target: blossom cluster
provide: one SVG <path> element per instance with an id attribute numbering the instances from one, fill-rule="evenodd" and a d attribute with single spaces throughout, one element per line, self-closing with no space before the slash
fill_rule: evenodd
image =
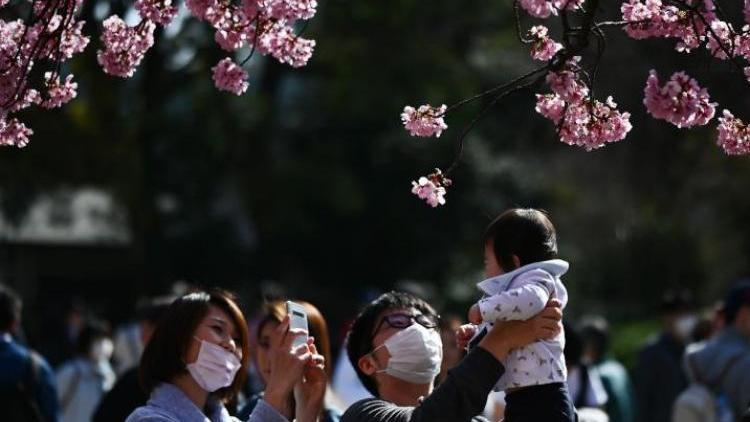
<path id="1" fill-rule="evenodd" d="M 647 110 L 654 118 L 665 120 L 680 128 L 686 128 L 705 125 L 712 119 L 715 113 L 716 103 L 711 102 L 707 90 L 699 86 L 696 80 L 690 77 L 684 72 L 675 72 L 664 86 L 659 86 L 658 75 L 655 70 L 651 70 L 644 92 L 644 104 Z"/>
<path id="2" fill-rule="evenodd" d="M 410 132 L 411 136 L 428 137 L 432 136 L 439 137 L 444 129 L 448 129 L 444 121 L 443 117 L 448 107 L 444 104 L 437 108 L 425 103 L 416 109 L 410 106 L 405 107 L 401 115 L 401 119 L 406 129 Z"/>
<path id="3" fill-rule="evenodd" d="M 281 63 L 297 67 L 305 66 L 311 57 L 316 44 L 314 40 L 304 38 L 294 32 L 296 22 L 313 18 L 317 9 L 317 0 L 242 0 L 239 4 L 218 0 L 186 0 L 186 4 L 191 14 L 198 19 L 207 22 L 216 30 L 214 39 L 221 48 L 231 53 L 246 45 L 251 46 L 264 55 L 270 55 Z M 248 75 L 239 65 L 234 65 L 238 68 L 228 66 L 227 60 L 232 60 L 225 57 L 213 68 L 215 85 L 221 90 L 227 90 L 238 95 L 246 90 Z"/>
<path id="4" fill-rule="evenodd" d="M 531 50 L 531 55 L 533 59 L 543 61 L 550 61 L 555 55 L 555 54 L 563 48 L 562 44 L 556 42 L 548 36 L 548 28 L 542 25 L 538 25 L 532 27 L 529 31 L 529 36 L 531 36 L 534 41 Z"/>
<path id="5" fill-rule="evenodd" d="M 584 0 L 520 0 L 519 5 L 528 13 L 532 16 L 539 18 L 547 18 L 553 15 L 557 16 L 559 11 L 564 9 L 569 10 L 574 10 L 579 9 L 584 2 Z"/>
<path id="6" fill-rule="evenodd" d="M 718 118 L 719 124 L 717 128 L 718 133 L 717 144 L 729 155 L 745 155 L 750 154 L 750 129 L 748 125 L 733 116 L 731 112 L 727 110 L 723 110 L 723 117 Z"/>
<path id="7" fill-rule="evenodd" d="M 548 94 L 538 94 L 535 110 L 540 114 L 555 123 L 558 128 L 560 140 L 569 145 L 582 147 L 588 151 L 600 148 L 609 143 L 616 142 L 624 139 L 632 127 L 629 113 L 618 111 L 612 97 L 608 97 L 604 103 L 589 98 L 589 89 L 579 78 L 579 57 L 574 57 L 566 63 L 561 70 L 548 73 L 546 81 L 554 93 Z"/>
<path id="8" fill-rule="evenodd" d="M 440 169 L 435 169 L 435 172 L 426 176 L 420 177 L 418 181 L 412 181 L 412 188 L 411 192 L 418 197 L 423 200 L 429 205 L 434 208 L 440 205 L 444 205 L 446 201 L 445 200 L 446 188 L 450 186 L 452 182 L 442 173 Z"/>
<path id="9" fill-rule="evenodd" d="M 59 70 L 62 63 L 82 52 L 89 43 L 89 38 L 82 34 L 83 21 L 74 18 L 81 5 L 81 0 L 77 0 L 44 6 L 45 2 L 34 2 L 33 17 L 28 24 L 21 20 L 0 20 L 0 145 L 22 147 L 26 146 L 33 131 L 17 118 L 12 115 L 33 105 L 45 108 L 58 108 L 77 96 L 77 85 L 73 80 L 73 75 L 68 75 L 62 82 Z M 36 87 L 29 82 L 29 74 L 37 71 L 43 75 L 43 81 Z M 7 5 L 7 1 L 2 1 L 0 7 Z"/>

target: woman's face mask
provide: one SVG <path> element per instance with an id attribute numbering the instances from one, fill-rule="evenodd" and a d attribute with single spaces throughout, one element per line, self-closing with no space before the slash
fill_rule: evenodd
<path id="1" fill-rule="evenodd" d="M 417 384 L 430 384 L 438 374 L 440 370 L 442 359 L 442 343 L 438 330 L 425 328 L 417 322 L 413 324 L 389 337 L 384 344 L 373 349 L 372 353 L 382 347 L 386 348 L 390 354 L 390 358 L 385 369 L 376 372 L 380 373 L 384 372 L 401 380 Z"/>
<path id="2" fill-rule="evenodd" d="M 201 343 L 199 354 L 195 362 L 185 365 L 188 371 L 201 388 L 208 392 L 213 392 L 219 389 L 231 385 L 237 372 L 241 366 L 240 360 L 235 354 L 216 344 L 196 338 L 194 338 Z"/>
<path id="3" fill-rule="evenodd" d="M 114 346 L 112 341 L 108 338 L 102 338 L 95 341 L 92 345 L 89 353 L 92 360 L 97 362 L 106 361 L 110 359 L 113 353 Z"/>

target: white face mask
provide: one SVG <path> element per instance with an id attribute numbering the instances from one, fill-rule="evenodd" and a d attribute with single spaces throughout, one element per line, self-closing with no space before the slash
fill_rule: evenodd
<path id="1" fill-rule="evenodd" d="M 417 384 L 430 384 L 438 374 L 440 370 L 442 359 L 442 343 L 439 333 L 434 329 L 428 329 L 415 322 L 410 326 L 396 333 L 386 340 L 383 345 L 376 347 L 373 352 L 381 347 L 385 347 L 391 355 L 386 368 L 376 372 L 384 372 L 401 380 Z"/>
<path id="2" fill-rule="evenodd" d="M 689 341 L 691 338 L 692 332 L 697 322 L 697 318 L 692 315 L 686 315 L 678 318 L 675 322 L 675 331 L 678 337 L 683 341 Z"/>
<path id="3" fill-rule="evenodd" d="M 113 353 L 114 346 L 112 341 L 107 338 L 103 338 L 93 343 L 90 350 L 90 358 L 97 362 L 106 361 L 110 359 Z"/>
<path id="4" fill-rule="evenodd" d="M 194 338 L 202 343 L 196 361 L 185 365 L 188 371 L 201 388 L 208 392 L 212 392 L 230 385 L 241 366 L 241 362 L 237 356 L 220 346 L 206 341 Z"/>

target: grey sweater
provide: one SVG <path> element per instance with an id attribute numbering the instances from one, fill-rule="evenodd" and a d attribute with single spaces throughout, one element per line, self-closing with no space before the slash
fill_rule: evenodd
<path id="1" fill-rule="evenodd" d="M 341 422 L 419 422 L 450 421 L 454 422 L 471 421 L 487 421 L 479 415 L 484 409 L 488 395 L 497 381 L 505 371 L 503 365 L 488 352 L 481 348 L 475 348 L 454 368 L 449 371 L 446 380 L 416 407 L 402 407 L 377 398 L 368 398 L 355 403 L 344 413 Z"/>

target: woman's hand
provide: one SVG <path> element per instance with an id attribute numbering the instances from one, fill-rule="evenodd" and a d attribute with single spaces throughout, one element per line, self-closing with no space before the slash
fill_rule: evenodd
<path id="1" fill-rule="evenodd" d="M 296 406 L 295 413 L 297 422 L 316 422 L 321 414 L 324 404 L 324 399 L 328 381 L 325 369 L 325 361 L 324 357 L 318 354 L 314 343 L 314 339 L 310 336 L 308 343 L 312 356 L 305 369 L 303 379 L 298 382 L 294 387 L 294 394 Z"/>
<path id="2" fill-rule="evenodd" d="M 312 352 L 308 343 L 292 348 L 292 343 L 295 337 L 308 334 L 303 330 L 295 329 L 289 330 L 289 318 L 287 315 L 276 328 L 270 344 L 270 374 L 264 397 L 265 401 L 288 419 L 292 419 L 291 397 L 293 389 L 296 383 L 300 382 L 309 362 L 313 359 L 315 353 Z"/>
<path id="3" fill-rule="evenodd" d="M 562 319 L 561 302 L 556 299 L 551 299 L 544 310 L 527 321 L 498 321 L 478 345 L 494 355 L 499 361 L 503 361 L 510 350 L 527 345 L 541 339 L 552 339 L 562 331 Z"/>

